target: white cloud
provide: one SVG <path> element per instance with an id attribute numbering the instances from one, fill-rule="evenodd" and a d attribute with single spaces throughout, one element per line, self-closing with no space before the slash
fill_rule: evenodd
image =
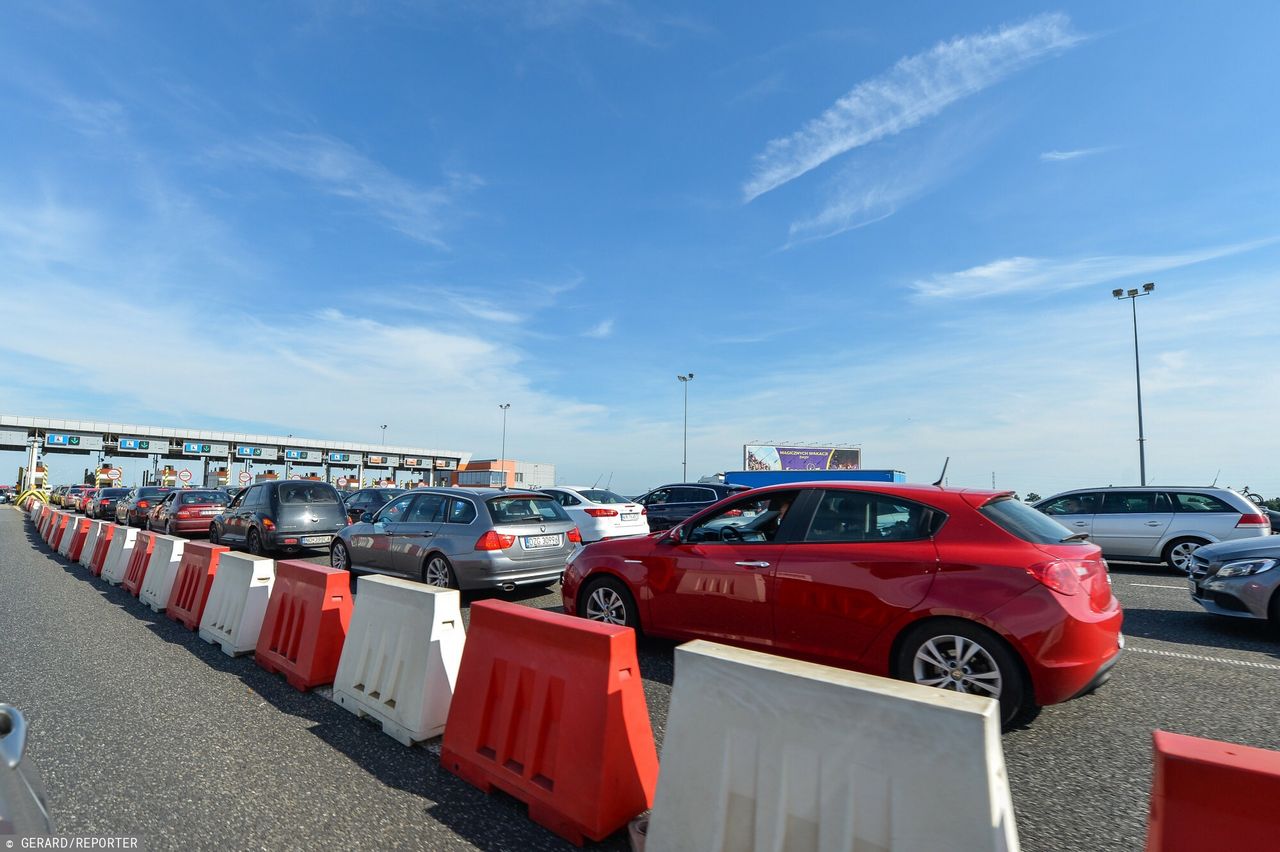
<path id="1" fill-rule="evenodd" d="M 483 183 L 477 176 L 461 173 L 450 174 L 444 187 L 422 187 L 392 172 L 339 139 L 317 133 L 282 133 L 261 137 L 249 143 L 222 147 L 213 152 L 214 158 L 244 160 L 290 173 L 307 180 L 323 192 L 359 203 L 404 235 L 421 242 L 444 248 L 442 235 L 448 226 L 445 211 L 461 193 Z"/>
<path id="2" fill-rule="evenodd" d="M 1277 238 L 1261 240 L 1172 254 L 1141 256 L 1101 256 L 1066 259 L 1039 258 L 1019 256 L 1004 258 L 956 272 L 939 274 L 910 284 L 918 298 L 944 300 L 976 299 L 1033 290 L 1051 292 L 1075 289 L 1121 279 L 1144 279 L 1159 272 L 1241 253 L 1273 243 Z"/>
<path id="3" fill-rule="evenodd" d="M 901 59 L 892 69 L 855 87 L 821 115 L 791 135 L 770 141 L 756 159 L 753 175 L 742 188 L 747 202 L 784 184 L 847 151 L 906 130 L 935 115 L 954 102 L 990 86 L 1039 59 L 1077 44 L 1082 38 L 1072 31 L 1069 19 L 1063 14 L 1044 14 L 1016 26 L 1007 26 L 995 32 L 961 37 L 939 44 L 926 52 Z"/>
<path id="4" fill-rule="evenodd" d="M 1111 146 L 1097 147 L 1062 151 L 1055 150 L 1051 151 L 1047 151 L 1040 154 L 1040 160 L 1044 162 L 1059 162 L 1068 161 L 1098 154 L 1111 150 Z"/>
<path id="5" fill-rule="evenodd" d="M 611 318 L 609 318 L 601 321 L 583 333 L 583 336 L 591 338 L 601 339 L 609 337 L 613 332 L 615 320 Z"/>

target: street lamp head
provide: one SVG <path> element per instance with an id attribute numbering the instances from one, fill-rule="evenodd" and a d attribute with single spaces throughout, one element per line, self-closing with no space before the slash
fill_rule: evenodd
<path id="1" fill-rule="evenodd" d="M 1135 288 L 1133 289 L 1129 289 L 1126 294 L 1127 297 L 1135 297 L 1139 295 L 1139 290 Z"/>
<path id="2" fill-rule="evenodd" d="M 1150 282 L 1143 284 L 1142 289 L 1144 293 L 1149 293 L 1153 291 L 1156 286 L 1154 282 Z"/>
<path id="3" fill-rule="evenodd" d="M 499 404 L 499 408 L 505 411 L 511 407 L 511 403 L 507 403 L 503 404 Z"/>
<path id="4" fill-rule="evenodd" d="M 1112 289 L 1112 296 L 1118 299 L 1124 297 L 1124 291 L 1121 289 Z"/>
<path id="5" fill-rule="evenodd" d="M 677 377 L 679 381 L 684 382 L 689 382 L 694 378 L 694 374 L 692 372 L 688 374 L 678 374 Z"/>

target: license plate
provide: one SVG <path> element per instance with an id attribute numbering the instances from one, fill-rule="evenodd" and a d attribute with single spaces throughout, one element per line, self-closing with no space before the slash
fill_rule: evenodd
<path id="1" fill-rule="evenodd" d="M 317 545 L 326 543 L 330 540 L 328 536 L 308 536 L 300 539 L 300 543 L 304 545 Z"/>
<path id="2" fill-rule="evenodd" d="M 621 521 L 625 522 L 629 521 L 633 521 L 639 518 L 639 512 L 633 513 L 621 513 L 620 516 Z"/>
<path id="3" fill-rule="evenodd" d="M 555 535 L 550 535 L 528 536 L 524 537 L 523 542 L 525 549 L 530 549 L 551 548 L 560 546 L 561 542 L 561 536 L 557 534 Z"/>
<path id="4" fill-rule="evenodd" d="M 214 516 L 218 514 L 218 510 L 203 510 L 199 513 L 204 516 Z"/>

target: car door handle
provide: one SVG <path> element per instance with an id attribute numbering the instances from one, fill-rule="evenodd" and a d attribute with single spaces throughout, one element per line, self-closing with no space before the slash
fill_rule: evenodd
<path id="1" fill-rule="evenodd" d="M 758 568 L 768 568 L 771 563 L 764 561 L 738 561 L 733 564 L 741 567 Z"/>
<path id="2" fill-rule="evenodd" d="M 1088 522 L 1082 521 L 1075 521 L 1074 525 L 1079 527 L 1083 527 L 1088 525 Z"/>
<path id="3" fill-rule="evenodd" d="M 1145 526 L 1154 527 L 1161 526 L 1163 522 L 1153 520 L 1145 522 Z"/>

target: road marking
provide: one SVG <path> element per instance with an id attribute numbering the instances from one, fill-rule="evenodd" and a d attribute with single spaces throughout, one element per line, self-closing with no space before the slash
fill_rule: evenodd
<path id="1" fill-rule="evenodd" d="M 1245 667 L 1280 671 L 1280 664 L 1275 664 L 1215 657 L 1204 656 L 1186 653 L 1139 647 L 1132 646 L 1131 640 L 1126 646 L 1126 650 L 1135 652 L 1196 661 L 1221 663 Z"/>
<path id="2" fill-rule="evenodd" d="M 1122 585 L 1131 586 L 1136 586 L 1152 588 L 1157 588 L 1170 589 L 1182 591 L 1187 591 L 1187 586 L 1175 586 L 1159 584 L 1131 583 L 1122 583 Z"/>

